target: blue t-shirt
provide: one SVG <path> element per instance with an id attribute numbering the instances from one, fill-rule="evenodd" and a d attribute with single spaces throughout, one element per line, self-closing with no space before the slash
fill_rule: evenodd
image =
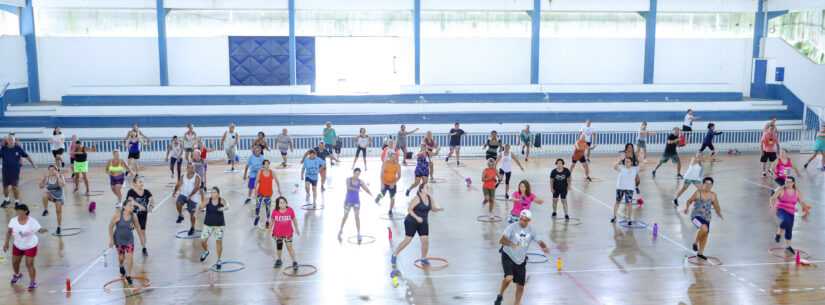
<path id="1" fill-rule="evenodd" d="M 318 180 L 318 175 L 321 167 L 326 165 L 323 159 L 316 157 L 315 159 L 309 158 L 305 159 L 303 166 L 306 178 L 312 180 Z"/>
<path id="2" fill-rule="evenodd" d="M 252 154 L 249 158 L 247 162 L 248 170 L 248 174 L 250 178 L 255 178 L 262 167 L 263 166 L 263 162 L 265 159 L 263 155 L 255 156 L 257 155 Z"/>
<path id="3" fill-rule="evenodd" d="M 16 172 L 20 170 L 21 164 L 21 158 L 28 157 L 27 153 L 18 145 L 10 148 L 4 145 L 0 150 L 0 158 L 2 158 L 3 171 Z"/>
<path id="4" fill-rule="evenodd" d="M 316 147 L 312 149 L 316 152 L 317 157 L 322 160 L 324 160 L 330 155 L 330 151 L 327 149 L 320 149 L 320 147 Z"/>

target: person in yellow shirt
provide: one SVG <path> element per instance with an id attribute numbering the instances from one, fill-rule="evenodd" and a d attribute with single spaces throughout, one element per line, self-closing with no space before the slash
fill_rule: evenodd
<path id="1" fill-rule="evenodd" d="M 400 166 L 398 162 L 398 154 L 394 151 L 390 150 L 385 161 L 383 163 L 381 173 L 382 187 L 380 192 L 375 199 L 376 204 L 380 204 L 381 199 L 382 199 L 388 191 L 390 195 L 390 204 L 388 212 L 389 216 L 393 217 L 393 210 L 395 203 L 395 197 L 397 190 L 396 184 L 400 179 Z"/>

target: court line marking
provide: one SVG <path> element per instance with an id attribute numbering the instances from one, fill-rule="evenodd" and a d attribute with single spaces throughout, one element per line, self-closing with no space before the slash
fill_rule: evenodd
<path id="1" fill-rule="evenodd" d="M 746 286 L 750 286 L 764 294 L 768 294 L 766 290 L 762 288 L 758 288 L 753 282 L 747 281 L 744 278 L 737 276 L 724 267 L 720 267 L 719 269 L 740 282 L 746 285 Z M 661 237 L 667 241 L 675 245 L 689 253 L 693 254 L 693 251 L 680 243 L 677 242 L 668 237 L 667 235 L 661 232 L 657 232 L 657 236 Z M 606 208 L 610 210 L 612 209 L 609 205 L 600 199 L 587 193 L 582 191 L 577 188 L 570 186 L 571 189 L 582 194 L 599 203 Z M 653 232 L 652 226 L 647 226 L 646 229 L 651 232 Z M 720 266 L 714 265 L 718 267 Z"/>
<path id="2" fill-rule="evenodd" d="M 173 193 L 174 192 L 167 194 L 158 204 L 158 205 L 153 208 L 151 212 L 152 213 L 153 213 L 166 203 L 171 197 Z"/>
<path id="3" fill-rule="evenodd" d="M 691 265 L 687 266 L 681 264 L 679 265 L 661 266 L 626 268 L 600 268 L 576 270 L 548 271 L 528 272 L 532 276 L 537 276 L 554 275 L 566 273 L 575 274 L 619 272 L 653 271 L 662 270 L 700 269 L 705 267 L 696 265 Z M 263 286 L 283 284 L 321 283 L 323 279 L 309 279 L 305 280 L 285 280 L 253 282 L 242 282 L 191 284 L 159 286 L 153 286 L 145 289 L 155 289 L 162 290 L 188 288 L 236 287 Z M 494 273 L 466 273 L 431 275 L 422 274 L 409 276 L 405 275 L 403 279 L 463 278 L 480 277 L 490 277 L 501 278 L 501 272 Z M 791 265 L 796 263 L 792 261 L 790 262 L 745 263 L 726 265 L 729 268 L 741 268 L 762 266 Z M 105 290 L 102 288 L 83 288 L 71 290 L 75 293 L 92 292 L 100 292 Z M 119 291 L 128 290 L 131 288 L 113 288 L 108 291 Z M 825 260 L 809 261 L 812 263 L 823 263 Z"/>
<path id="4" fill-rule="evenodd" d="M 75 284 L 79 281 L 96 265 L 104 260 L 109 251 L 108 247 L 100 254 L 79 274 L 78 275 L 75 279 L 71 280 L 71 286 L 75 286 Z M 64 292 L 68 292 L 65 290 L 64 288 Z"/>
<path id="5" fill-rule="evenodd" d="M 767 186 L 761 183 L 756 182 L 750 179 L 742 179 L 746 182 L 753 185 L 769 190 L 774 190 L 774 188 Z"/>

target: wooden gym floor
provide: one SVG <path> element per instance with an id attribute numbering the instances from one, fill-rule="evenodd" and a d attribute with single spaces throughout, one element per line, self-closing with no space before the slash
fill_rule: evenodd
<path id="1" fill-rule="evenodd" d="M 115 255 L 100 256 L 107 242 L 106 233 L 114 199 L 99 165 L 93 166 L 90 174 L 92 189 L 104 194 L 87 198 L 67 193 L 63 227 L 82 227 L 81 235 L 59 238 L 42 233 L 37 265 L 40 288 L 27 292 L 28 275 L 15 287 L 7 283 L 12 273 L 9 259 L 0 269 L 0 297 L 4 304 L 425 304 L 492 304 L 502 276 L 497 242 L 506 223 L 477 223 L 476 216 L 484 213 L 478 182 L 482 160 L 468 160 L 460 167 L 438 160 L 436 170 L 437 183 L 432 185 L 434 197 L 446 211 L 430 216 L 430 255 L 449 259 L 449 267 L 439 271 L 424 271 L 412 266 L 420 251 L 417 237 L 398 259 L 403 276 L 399 287 L 393 288 L 389 275 L 390 246 L 403 238 L 403 220 L 385 221 L 388 199 L 377 207 L 369 196 L 362 192 L 362 232 L 375 237 L 376 242 L 359 246 L 348 243 L 346 237 L 356 234 L 352 216 L 345 229 L 343 244 L 335 238 L 343 211 L 343 178 L 350 175 L 350 158 L 342 165 L 331 167 L 323 211 L 303 211 L 304 190 L 295 188 L 301 170 L 293 161 L 287 169 L 276 170 L 285 194 L 298 216 L 302 233 L 294 242 L 300 263 L 317 266 L 318 273 L 302 278 L 287 277 L 272 268 L 274 245 L 267 231 L 251 227 L 254 204 L 241 207 L 247 189 L 240 173 L 223 173 L 224 165 L 211 164 L 208 176 L 209 186 L 218 185 L 235 208 L 227 214 L 224 259 L 244 262 L 246 270 L 217 274 L 207 270 L 215 260 L 214 240 L 210 242 L 212 253 L 206 263 L 199 263 L 200 240 L 175 239 L 175 233 L 188 228 L 188 219 L 177 225 L 168 172 L 164 166 L 146 166 L 146 188 L 154 192 L 159 209 L 148 217 L 148 257 L 135 256 L 135 274 L 151 279 L 151 288 L 138 292 L 122 289 L 118 282 L 105 292 L 103 284 L 118 277 Z M 725 221 L 714 216 L 706 255 L 721 258 L 722 266 L 695 266 L 685 261 L 695 230 L 688 217 L 675 210 L 670 201 L 677 185 L 672 164 L 663 167 L 654 181 L 650 175 L 653 160 L 644 167 L 641 189 L 647 203 L 634 210 L 637 218 L 651 225 L 659 223 L 659 235 L 655 239 L 650 228 L 631 230 L 609 224 L 616 176 L 610 167 L 613 157 L 594 157 L 594 183 L 583 182 L 581 167 L 574 174 L 574 190 L 569 196 L 571 216 L 583 220 L 579 226 L 550 221 L 550 205 L 534 206 L 534 227 L 552 247 L 551 262 L 529 264 L 525 304 L 820 304 L 825 297 L 825 214 L 822 173 L 815 169 L 806 170 L 798 180 L 807 201 L 815 206 L 807 222 L 798 217 L 793 246 L 810 253 L 811 266 L 796 266 L 792 260 L 770 255 L 776 223 L 767 202 L 772 179 L 761 177 L 756 155 L 725 156 L 705 172 L 714 177 Z M 46 169 L 25 168 L 21 186 L 25 202 L 33 207 L 32 214 L 52 232 L 56 224 L 53 207 L 48 217 L 42 217 L 37 180 Z M 529 179 L 538 195 L 549 202 L 548 178 L 551 159 L 531 159 L 524 171 L 514 170 L 512 186 L 522 179 Z M 379 191 L 378 161 L 372 158 L 364 175 L 373 193 Z M 413 167 L 403 168 L 402 188 L 410 184 Z M 509 213 L 509 206 L 498 200 L 497 214 L 504 216 Z M 98 201 L 96 215 L 86 212 L 88 200 Z M 66 277 L 75 282 L 71 294 L 64 293 Z M 14 215 L 11 208 L 2 211 L 4 224 Z M 400 191 L 397 210 L 406 208 L 406 199 Z M 563 272 L 556 272 L 555 258 L 562 257 Z M 505 296 L 505 304 L 512 304 L 513 286 Z M 470 189 L 463 182 L 467 175 L 475 182 Z M 387 226 L 393 230 L 393 241 L 388 241 Z M 795 156 L 795 163 L 801 166 L 803 156 Z M 683 203 L 693 190 L 682 196 Z"/>

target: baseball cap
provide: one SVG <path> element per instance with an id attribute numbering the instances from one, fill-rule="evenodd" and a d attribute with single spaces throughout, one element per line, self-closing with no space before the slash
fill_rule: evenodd
<path id="1" fill-rule="evenodd" d="M 528 210 L 522 210 L 520 214 L 520 217 L 525 217 L 529 219 L 532 219 L 532 213 Z"/>

